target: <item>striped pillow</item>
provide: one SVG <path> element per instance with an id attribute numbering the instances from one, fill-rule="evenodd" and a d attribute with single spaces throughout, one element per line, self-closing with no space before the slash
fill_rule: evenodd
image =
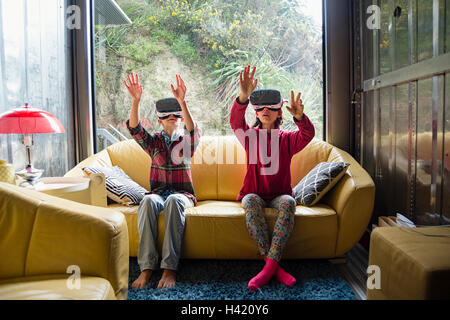
<path id="1" fill-rule="evenodd" d="M 103 168 L 83 167 L 82 169 L 88 176 L 92 173 L 103 173 L 105 176 L 106 189 L 108 198 L 118 203 L 130 206 L 139 205 L 144 196 L 148 191 L 135 182 L 118 166 L 115 166 L 110 168 Z"/>

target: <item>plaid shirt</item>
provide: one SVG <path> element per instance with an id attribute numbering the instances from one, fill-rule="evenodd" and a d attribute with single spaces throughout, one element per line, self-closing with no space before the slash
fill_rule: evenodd
<path id="1" fill-rule="evenodd" d="M 193 186 L 190 165 L 191 158 L 194 154 L 200 138 L 201 131 L 196 124 L 193 131 L 188 133 L 185 127 L 186 134 L 181 134 L 167 146 L 166 139 L 162 133 L 157 133 L 149 134 L 142 126 L 140 122 L 136 128 L 130 127 L 128 118 L 126 125 L 131 135 L 134 139 L 152 159 L 150 175 L 150 181 L 151 193 L 162 195 L 169 193 L 182 193 L 192 200 L 196 204 L 197 202 Z M 183 156 L 183 148 L 188 151 L 188 155 Z"/>

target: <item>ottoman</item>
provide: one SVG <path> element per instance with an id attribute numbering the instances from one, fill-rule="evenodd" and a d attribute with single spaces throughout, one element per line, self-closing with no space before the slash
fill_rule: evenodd
<path id="1" fill-rule="evenodd" d="M 369 266 L 378 266 L 380 274 L 380 288 L 367 289 L 367 300 L 384 299 L 414 299 L 418 300 L 431 299 L 450 299 L 450 227 L 429 227 L 415 228 L 393 227 L 378 227 L 372 231 L 370 242 L 369 261 Z M 374 275 L 372 270 L 368 276 Z"/>

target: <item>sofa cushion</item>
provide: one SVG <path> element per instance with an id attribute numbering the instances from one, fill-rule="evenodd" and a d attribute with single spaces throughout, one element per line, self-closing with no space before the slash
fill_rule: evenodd
<path id="1" fill-rule="evenodd" d="M 235 215 L 244 215 L 245 213 L 240 201 L 223 201 L 209 200 L 207 201 L 199 201 L 197 206 L 186 209 L 186 215 L 199 216 L 217 217 L 221 216 L 228 217 Z M 324 204 L 319 204 L 313 207 L 297 206 L 295 214 L 298 215 L 310 217 L 314 217 L 335 215 L 336 213 L 332 208 Z M 108 208 L 119 211 L 125 215 L 137 215 L 138 206 L 126 206 L 116 203 L 107 206 Z M 264 210 L 266 215 L 271 216 L 276 216 L 276 209 L 270 208 L 265 208 Z"/>
<path id="2" fill-rule="evenodd" d="M 191 171 L 193 184 L 196 195 L 198 201 L 209 199 L 218 199 L 218 174 L 217 172 L 218 168 L 217 163 L 219 140 L 217 137 L 201 137 L 198 147 L 197 147 L 191 162 Z"/>
<path id="3" fill-rule="evenodd" d="M 330 153 L 333 151 L 333 146 L 317 138 L 313 138 L 313 140 L 302 150 L 293 156 L 291 163 L 291 186 L 293 187 L 302 179 L 319 163 L 325 161 L 333 161 L 329 159 Z"/>
<path id="4" fill-rule="evenodd" d="M 245 213 L 240 201 L 225 201 L 209 200 L 207 201 L 199 201 L 195 207 L 186 209 L 186 226 L 182 250 L 182 258 L 226 259 L 258 258 L 258 251 L 246 228 Z M 324 204 L 318 204 L 313 207 L 296 206 L 294 231 L 290 237 L 284 255 L 290 258 L 321 258 L 334 256 L 337 231 L 337 216 L 335 211 L 330 207 Z M 124 213 L 127 222 L 129 233 L 129 248 L 130 256 L 136 256 L 139 243 L 139 237 L 137 225 L 137 214 L 138 206 L 127 207 L 119 204 L 114 204 L 107 207 Z M 272 231 L 277 217 L 277 209 L 265 208 L 264 213 Z M 164 212 L 161 212 L 158 222 L 158 248 L 161 249 L 164 232 Z"/>
<path id="5" fill-rule="evenodd" d="M 150 191 L 150 170 L 152 162 L 151 158 L 134 139 L 129 139 L 112 145 L 107 148 L 106 150 L 111 160 L 112 166 L 118 166 L 134 181 L 144 188 Z"/>
<path id="6" fill-rule="evenodd" d="M 218 185 L 217 187 L 219 200 L 226 200 L 235 201 L 243 183 L 246 172 L 246 154 L 244 149 L 235 136 L 230 137 L 221 137 L 221 141 L 219 145 L 218 166 L 217 170 L 218 180 Z"/>
<path id="7" fill-rule="evenodd" d="M 80 277 L 80 289 L 69 289 L 67 282 L 69 274 L 61 278 L 52 279 L 52 276 L 26 277 L 14 279 L 10 279 L 0 282 L 0 300 L 115 300 L 116 298 L 112 287 L 108 280 L 98 277 Z"/>
<path id="8" fill-rule="evenodd" d="M 208 200 L 206 201 L 201 201 L 194 207 L 188 208 L 186 211 L 186 215 L 189 215 L 199 217 L 212 217 L 210 218 L 218 217 L 222 217 L 241 216 L 245 214 L 244 210 L 242 207 L 241 202 L 237 201 L 222 201 Z"/>
<path id="9" fill-rule="evenodd" d="M 115 166 L 110 168 L 105 168 L 83 167 L 82 169 L 88 176 L 92 173 L 103 173 L 105 176 L 106 189 L 108 198 L 109 198 L 118 203 L 129 205 L 138 205 L 148 191 L 135 182 L 118 166 Z"/>
<path id="10" fill-rule="evenodd" d="M 345 173 L 350 163 L 342 162 L 321 162 L 312 169 L 293 189 L 294 197 L 298 205 L 302 205 L 311 206 L 317 203 L 339 180 Z"/>

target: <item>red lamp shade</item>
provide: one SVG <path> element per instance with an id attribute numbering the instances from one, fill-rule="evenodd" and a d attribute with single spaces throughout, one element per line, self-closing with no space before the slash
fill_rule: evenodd
<path id="1" fill-rule="evenodd" d="M 27 134 L 50 133 L 64 133 L 65 129 L 59 120 L 51 114 L 45 111 L 36 108 L 30 107 L 26 103 L 25 106 L 8 111 L 0 114 L 0 133 L 5 134 Z"/>

